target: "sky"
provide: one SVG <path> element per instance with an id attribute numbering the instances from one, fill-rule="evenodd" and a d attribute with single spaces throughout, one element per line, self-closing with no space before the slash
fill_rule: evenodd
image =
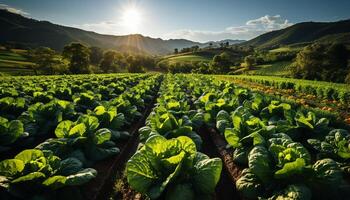
<path id="1" fill-rule="evenodd" d="M 242 39 L 247 40 L 269 31 L 285 28 L 299 22 L 310 21 L 334 21 L 350 19 L 350 0 L 227 0 L 58 0 L 0 0 L 0 8 L 6 9 L 12 12 L 18 13 L 28 17 L 40 20 L 46 20 L 58 24 L 80 28 L 104 34 L 122 35 L 139 33 L 146 36 L 165 39 L 177 39 L 182 38 L 202 42 L 226 39 Z"/>

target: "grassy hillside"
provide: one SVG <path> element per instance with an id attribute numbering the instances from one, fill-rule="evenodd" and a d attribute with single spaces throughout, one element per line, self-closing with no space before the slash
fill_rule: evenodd
<path id="1" fill-rule="evenodd" d="M 163 63 L 168 62 L 166 63 L 172 64 L 177 63 L 196 62 L 210 62 L 214 56 L 222 52 L 222 50 L 214 49 L 210 49 L 212 50 L 201 50 L 197 52 L 181 53 L 177 54 L 173 54 L 165 56 L 164 56 L 160 62 Z"/>
<path id="2" fill-rule="evenodd" d="M 231 57 L 242 57 L 242 53 L 231 49 L 212 48 L 214 49 L 202 49 L 198 51 L 194 52 L 185 53 L 173 54 L 162 57 L 161 61 L 159 62 L 168 62 L 169 64 L 173 64 L 177 62 L 181 63 L 192 62 L 210 62 L 216 54 L 217 55 L 218 55 L 224 52 L 228 53 Z"/>
<path id="3" fill-rule="evenodd" d="M 97 46 L 106 49 L 112 49 L 120 51 L 126 51 L 145 52 L 149 54 L 165 54 L 173 52 L 174 48 L 181 49 L 185 47 L 189 47 L 195 45 L 201 45 L 201 43 L 194 42 L 182 39 L 165 40 L 147 37 L 138 34 L 122 36 L 104 35 L 89 31 L 58 25 L 45 21 L 40 21 L 24 17 L 20 15 L 8 12 L 5 10 L 0 10 L 0 43 L 19 43 L 31 47 L 46 46 L 58 50 L 62 50 L 64 46 L 72 42 L 80 42 L 92 46 Z"/>
<path id="4" fill-rule="evenodd" d="M 302 50 L 303 46 L 295 46 L 297 47 L 289 46 L 282 46 L 284 47 L 280 47 L 275 49 L 269 50 L 269 52 L 274 53 L 279 53 L 294 52 L 300 52 L 298 51 Z"/>
<path id="5" fill-rule="evenodd" d="M 170 64 L 178 63 L 195 62 L 209 62 L 211 59 L 207 57 L 197 55 L 193 55 L 193 54 L 191 55 L 183 55 L 167 57 L 167 58 L 161 61 L 162 62 L 168 62 Z"/>
<path id="6" fill-rule="evenodd" d="M 34 65 L 34 63 L 28 61 L 26 57 L 23 55 L 27 52 L 25 50 L 15 49 L 10 50 L 12 51 L 5 50 L 1 49 L 3 50 L 0 50 L 0 73 L 4 74 L 17 75 L 22 75 L 33 74 L 33 71 L 30 66 Z"/>
<path id="7" fill-rule="evenodd" d="M 290 75 L 290 71 L 289 67 L 292 62 L 293 61 L 280 61 L 282 62 L 277 62 L 263 65 L 259 65 L 253 68 L 255 69 L 250 71 L 249 70 L 248 74 L 255 75 L 274 76 L 288 76 Z"/>
<path id="8" fill-rule="evenodd" d="M 350 20 L 345 20 L 343 21 L 322 23 L 320 22 L 307 22 L 296 24 L 287 28 L 280 30 L 270 32 L 259 36 L 253 39 L 241 44 L 246 46 L 251 45 L 260 48 L 274 48 L 284 45 L 300 43 L 311 42 L 323 38 L 327 36 L 332 37 L 331 41 L 324 39 L 329 42 L 338 41 L 349 41 L 349 39 L 344 40 L 350 32 Z"/>

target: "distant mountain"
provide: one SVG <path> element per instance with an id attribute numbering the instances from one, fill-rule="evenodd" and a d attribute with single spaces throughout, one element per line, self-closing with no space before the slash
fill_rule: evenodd
<path id="1" fill-rule="evenodd" d="M 138 34 L 122 36 L 105 35 L 70 27 L 58 25 L 45 21 L 40 21 L 9 12 L 5 10 L 0 10 L 0 43 L 18 43 L 34 47 L 45 46 L 58 50 L 62 50 L 64 46 L 72 42 L 80 42 L 92 46 L 97 46 L 106 49 L 112 49 L 122 51 L 129 51 L 138 53 L 143 52 L 150 54 L 164 54 L 171 53 L 176 48 L 180 49 L 196 45 L 201 45 L 201 43 L 191 41 L 182 39 L 175 39 L 165 40 L 148 37 Z"/>
<path id="2" fill-rule="evenodd" d="M 242 43 L 242 45 L 249 45 L 254 46 L 260 48 L 272 48 L 277 47 L 281 45 L 287 45 L 299 43 L 303 43 L 312 42 L 317 40 L 325 42 L 326 41 L 334 41 L 345 42 L 350 40 L 348 37 L 350 32 L 350 20 L 342 20 L 344 21 L 332 22 L 307 22 L 299 23 L 284 29 L 270 32 L 261 35 L 253 39 L 246 42 Z"/>
<path id="3" fill-rule="evenodd" d="M 201 46 L 209 46 L 210 44 L 210 43 L 215 47 L 219 47 L 220 45 L 220 43 L 224 43 L 229 42 L 229 46 L 230 45 L 240 44 L 247 41 L 245 40 L 240 40 L 224 39 L 226 40 L 214 41 L 210 41 L 202 44 Z"/>

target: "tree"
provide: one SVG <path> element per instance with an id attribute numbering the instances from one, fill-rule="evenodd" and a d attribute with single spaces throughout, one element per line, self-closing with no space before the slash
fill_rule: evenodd
<path id="1" fill-rule="evenodd" d="M 244 59 L 244 63 L 241 64 L 241 66 L 247 69 L 251 69 L 256 62 L 254 56 L 250 55 L 248 57 L 247 55 Z"/>
<path id="2" fill-rule="evenodd" d="M 31 59 L 35 64 L 35 66 L 33 68 L 35 72 L 37 75 L 39 70 L 45 74 L 54 74 L 55 72 L 55 66 L 62 65 L 62 63 L 61 59 L 57 57 L 57 53 L 53 50 L 47 47 L 41 47 L 29 52 L 31 53 L 30 54 Z"/>
<path id="3" fill-rule="evenodd" d="M 191 47 L 192 51 L 195 52 L 199 50 L 199 46 L 197 45 L 195 45 Z"/>
<path id="4" fill-rule="evenodd" d="M 128 72 L 133 73 L 142 73 L 144 72 L 144 68 L 141 64 L 138 59 L 136 59 L 133 55 L 129 55 L 126 59 L 128 64 Z"/>
<path id="5" fill-rule="evenodd" d="M 90 63 L 90 52 L 89 48 L 84 45 L 80 43 L 72 43 L 66 46 L 65 46 L 62 54 L 64 58 L 69 59 L 70 61 L 69 69 L 71 73 L 78 74 L 90 73 L 89 65 Z"/>
<path id="6" fill-rule="evenodd" d="M 104 72 L 106 73 L 112 70 L 113 70 L 114 64 L 115 66 L 116 54 L 118 54 L 114 51 L 108 51 L 104 53 L 103 58 L 100 64 L 100 69 Z"/>
<path id="7" fill-rule="evenodd" d="M 174 50 L 174 54 L 178 54 L 179 53 L 178 48 L 175 48 Z"/>
<path id="8" fill-rule="evenodd" d="M 98 47 L 92 47 L 88 48 L 90 49 L 90 60 L 91 64 L 98 65 L 99 65 L 104 55 L 104 53 L 102 49 Z"/>
<path id="9" fill-rule="evenodd" d="M 314 80 L 318 80 L 338 82 L 344 82 L 347 74 L 347 62 L 349 53 L 346 48 L 343 44 L 325 44 L 315 43 L 306 47 L 301 51 L 297 54 L 295 62 L 293 64 L 292 73 L 295 78 L 300 78 Z"/>
<path id="10" fill-rule="evenodd" d="M 230 60 L 230 56 L 227 52 L 223 52 L 223 53 L 214 56 L 211 64 L 212 66 L 212 71 L 215 71 L 217 73 L 225 73 L 229 72 L 231 64 L 232 64 Z"/>

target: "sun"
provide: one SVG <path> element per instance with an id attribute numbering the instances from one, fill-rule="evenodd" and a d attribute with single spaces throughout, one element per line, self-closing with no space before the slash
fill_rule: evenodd
<path id="1" fill-rule="evenodd" d="M 122 22 L 123 26 L 127 28 L 130 31 L 134 32 L 138 30 L 138 28 L 141 24 L 141 15 L 140 11 L 136 8 L 135 7 L 131 7 L 124 10 L 122 16 Z"/>

